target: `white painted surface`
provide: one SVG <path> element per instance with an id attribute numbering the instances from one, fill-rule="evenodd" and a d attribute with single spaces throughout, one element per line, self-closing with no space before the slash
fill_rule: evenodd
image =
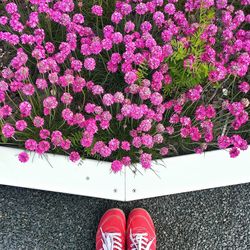
<path id="1" fill-rule="evenodd" d="M 105 162 L 99 162 L 92 160 L 83 161 L 83 165 L 71 163 L 65 156 L 47 154 L 48 160 L 35 155 L 33 160 L 31 160 L 27 163 L 23 164 L 18 161 L 17 156 L 21 150 L 10 148 L 0 147 L 0 184 L 37 189 L 74 194 L 88 196 L 119 200 L 125 200 L 125 192 L 124 173 L 116 174 L 110 172 L 110 164 Z"/>
<path id="2" fill-rule="evenodd" d="M 128 168 L 121 173 L 117 174 L 110 173 L 110 163 L 91 160 L 84 160 L 82 165 L 72 163 L 64 156 L 52 155 L 48 155 L 48 161 L 44 158 L 35 155 L 33 161 L 23 164 L 18 161 L 17 156 L 20 151 L 19 149 L 0 147 L 0 184 L 67 193 L 117 200 L 127 201 L 159 196 L 190 191 L 243 183 L 250 182 L 250 149 L 241 153 L 238 158 L 231 159 L 226 151 L 215 151 L 200 155 L 195 154 L 164 159 L 157 164 L 155 163 L 152 170 L 143 170 L 139 167 L 142 174 L 138 173 L 136 175 Z"/>
<path id="3" fill-rule="evenodd" d="M 154 164 L 153 169 L 155 172 L 148 170 L 136 175 L 136 176 L 130 171 L 126 171 L 127 179 L 126 201 L 166 195 L 171 194 L 191 191 L 217 187 L 230 185 L 250 182 L 250 148 L 246 151 L 242 152 L 238 158 L 231 159 L 227 151 L 222 150 L 207 152 L 201 155 L 193 154 L 165 159 L 158 164 Z"/>

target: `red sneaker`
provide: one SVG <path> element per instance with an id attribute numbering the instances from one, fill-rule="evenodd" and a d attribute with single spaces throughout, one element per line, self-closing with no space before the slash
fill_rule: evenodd
<path id="1" fill-rule="evenodd" d="M 96 250 L 125 250 L 125 241 L 126 223 L 126 219 L 125 215 L 123 211 L 115 208 L 116 209 L 111 209 L 106 212 L 102 217 L 99 224 L 96 236 Z"/>
<path id="2" fill-rule="evenodd" d="M 144 250 L 156 250 L 156 236 L 154 224 L 152 219 L 148 212 L 146 210 L 139 208 L 133 210 L 132 211 L 129 216 L 127 223 L 127 249 L 130 250 L 135 250 L 139 249 Z"/>

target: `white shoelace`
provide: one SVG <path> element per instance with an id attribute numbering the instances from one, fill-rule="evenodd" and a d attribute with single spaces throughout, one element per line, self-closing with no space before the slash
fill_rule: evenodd
<path id="1" fill-rule="evenodd" d="M 133 234 L 130 231 L 130 239 L 132 243 L 131 246 L 131 250 L 150 250 L 150 248 L 154 240 L 149 241 L 147 233 Z"/>
<path id="2" fill-rule="evenodd" d="M 122 250 L 122 243 L 121 234 L 119 233 L 106 233 L 101 230 L 102 236 L 102 244 L 103 244 L 102 248 L 104 248 L 101 250 Z"/>

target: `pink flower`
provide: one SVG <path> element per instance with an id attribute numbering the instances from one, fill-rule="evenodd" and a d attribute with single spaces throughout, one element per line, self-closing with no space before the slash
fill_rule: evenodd
<path id="1" fill-rule="evenodd" d="M 71 103 L 73 99 L 74 98 L 70 95 L 72 94 L 66 93 L 64 93 L 61 98 L 61 100 L 64 104 L 68 105 L 71 104 Z"/>
<path id="2" fill-rule="evenodd" d="M 239 149 L 238 149 L 235 147 L 233 147 L 230 151 L 230 157 L 232 158 L 236 158 L 240 153 Z"/>
<path id="3" fill-rule="evenodd" d="M 79 60 L 72 60 L 71 63 L 71 68 L 75 71 L 80 72 L 82 68 L 82 62 Z"/>
<path id="4" fill-rule="evenodd" d="M 20 103 L 19 107 L 22 117 L 26 117 L 31 115 L 31 113 L 32 107 L 30 103 L 26 101 L 25 101 L 21 103 Z"/>
<path id="5" fill-rule="evenodd" d="M 112 162 L 111 167 L 111 169 L 114 170 L 112 171 L 116 173 L 122 170 L 123 164 L 121 161 L 117 160 L 116 160 Z"/>
<path id="6" fill-rule="evenodd" d="M 223 135 L 225 136 L 219 136 L 218 139 L 218 145 L 220 149 L 223 149 L 228 148 L 231 144 L 231 139 L 227 136 Z"/>
<path id="7" fill-rule="evenodd" d="M 131 165 L 131 158 L 128 156 L 124 156 L 126 157 L 123 157 L 121 161 L 124 166 L 128 166 Z"/>
<path id="8" fill-rule="evenodd" d="M 128 71 L 125 75 L 125 82 L 129 84 L 131 84 L 135 83 L 136 79 L 137 81 L 137 76 L 135 72 L 131 71 L 129 73 Z"/>
<path id="9" fill-rule="evenodd" d="M 4 106 L 0 108 L 0 119 L 6 118 L 10 116 L 11 116 L 12 112 L 12 108 L 8 105 L 7 104 L 5 105 Z"/>
<path id="10" fill-rule="evenodd" d="M 4 81 L 0 81 L 0 91 L 4 92 L 8 90 L 8 84 Z"/>
<path id="11" fill-rule="evenodd" d="M 84 66 L 87 70 L 92 71 L 95 69 L 96 63 L 94 58 L 86 58 L 84 61 Z"/>
<path id="12" fill-rule="evenodd" d="M 73 151 L 72 153 L 71 151 L 69 158 L 72 162 L 76 162 L 80 160 L 81 158 L 79 153 L 75 151 Z"/>
<path id="13" fill-rule="evenodd" d="M 152 120 L 150 119 L 145 119 L 147 120 L 143 120 L 140 124 L 138 128 L 140 131 L 146 132 L 150 131 L 150 130 L 152 126 Z"/>
<path id="14" fill-rule="evenodd" d="M 3 124 L 2 131 L 2 133 L 5 138 L 12 138 L 10 137 L 14 136 L 15 132 L 15 128 L 9 124 L 7 122 L 4 126 Z"/>
<path id="15" fill-rule="evenodd" d="M 23 163 L 26 163 L 29 159 L 29 155 L 25 152 L 21 152 L 18 156 L 19 161 Z"/>
<path id="16" fill-rule="evenodd" d="M 108 145 L 111 150 L 114 151 L 118 150 L 119 148 L 120 143 L 118 139 L 113 139 L 109 141 Z"/>
<path id="17" fill-rule="evenodd" d="M 112 14 L 111 19 L 111 21 L 116 24 L 117 24 L 121 21 L 123 17 L 122 14 L 116 11 Z"/>
<path id="18" fill-rule="evenodd" d="M 93 14 L 98 16 L 102 16 L 103 14 L 103 10 L 101 6 L 99 5 L 94 5 L 94 7 L 93 5 L 91 9 L 92 13 Z"/>
<path id="19" fill-rule="evenodd" d="M 15 125 L 17 130 L 22 132 L 23 131 L 28 127 L 26 126 L 28 126 L 26 121 L 22 120 L 18 120 L 20 121 L 17 121 Z"/>
<path id="20" fill-rule="evenodd" d="M 137 148 L 140 148 L 142 144 L 141 139 L 139 136 L 135 136 L 137 137 L 134 137 L 132 141 L 132 145 Z"/>
<path id="21" fill-rule="evenodd" d="M 51 135 L 51 141 L 54 146 L 60 146 L 63 140 L 62 133 L 60 131 L 56 130 L 57 131 L 53 131 Z"/>
<path id="22" fill-rule="evenodd" d="M 51 110 L 51 109 L 55 109 L 57 107 L 58 103 L 55 97 L 51 96 L 46 98 L 45 98 L 43 102 L 44 109 L 45 108 Z"/>
<path id="23" fill-rule="evenodd" d="M 202 87 L 199 85 L 198 84 L 195 88 L 191 89 L 187 92 L 187 98 L 189 99 L 193 102 L 198 101 L 201 97 Z"/>
<path id="24" fill-rule="evenodd" d="M 155 92 L 151 95 L 150 100 L 153 105 L 157 105 L 156 106 L 161 104 L 163 100 L 163 98 L 161 94 L 157 92 Z"/>
<path id="25" fill-rule="evenodd" d="M 151 135 L 145 134 L 147 135 L 142 135 L 141 140 L 142 144 L 148 148 L 153 148 L 154 144 L 153 137 Z"/>
<path id="26" fill-rule="evenodd" d="M 140 157 L 140 163 L 141 163 L 143 168 L 147 169 L 151 168 L 152 155 L 147 153 L 142 153 Z"/>
<path id="27" fill-rule="evenodd" d="M 160 154 L 163 156 L 165 156 L 169 153 L 169 149 L 166 147 L 162 147 L 160 150 Z"/>
<path id="28" fill-rule="evenodd" d="M 50 147 L 50 143 L 46 141 L 43 141 L 39 142 L 37 146 L 36 153 L 40 154 L 41 155 L 49 151 Z"/>
<path id="29" fill-rule="evenodd" d="M 239 85 L 239 87 L 240 91 L 244 93 L 248 93 L 250 90 L 250 85 L 246 82 L 241 82 Z"/>
<path id="30" fill-rule="evenodd" d="M 110 148 L 105 145 L 105 146 L 100 149 L 100 152 L 99 152 L 102 157 L 106 158 L 110 156 L 112 152 Z"/>
<path id="31" fill-rule="evenodd" d="M 200 120 L 202 121 L 206 119 L 206 110 L 205 106 L 201 105 L 196 109 L 195 116 L 196 120 L 200 121 Z"/>
<path id="32" fill-rule="evenodd" d="M 132 32 L 135 28 L 135 24 L 131 21 L 129 21 L 125 23 L 124 31 L 127 33 L 128 33 Z"/>
<path id="33" fill-rule="evenodd" d="M 114 99 L 113 95 L 109 94 L 105 94 L 103 97 L 103 101 L 102 99 L 104 105 L 106 106 L 110 106 L 114 103 Z"/>
<path id="34" fill-rule="evenodd" d="M 37 148 L 37 142 L 36 141 L 32 139 L 29 139 L 25 141 L 25 148 L 30 151 L 35 151 Z"/>
<path id="35" fill-rule="evenodd" d="M 201 135 L 199 129 L 196 127 L 191 127 L 190 130 L 190 136 L 193 141 L 199 141 L 201 139 Z"/>
<path id="36" fill-rule="evenodd" d="M 171 3 L 167 3 L 169 4 L 166 4 L 164 8 L 164 12 L 170 15 L 173 15 L 175 12 L 175 5 Z"/>
<path id="37" fill-rule="evenodd" d="M 130 149 L 130 143 L 127 141 L 122 141 L 121 144 L 121 149 L 126 150 L 124 151 L 129 151 Z"/>
<path id="38" fill-rule="evenodd" d="M 212 105 L 208 105 L 206 109 L 206 114 L 207 118 L 209 118 L 210 119 L 215 117 L 216 116 L 216 112 L 214 107 Z"/>
<path id="39" fill-rule="evenodd" d="M 44 124 L 44 119 L 38 116 L 36 116 L 33 121 L 34 126 L 38 128 L 43 126 Z"/>
<path id="40" fill-rule="evenodd" d="M 60 143 L 62 144 L 60 145 L 62 149 L 66 151 L 70 149 L 71 145 L 71 141 L 68 139 L 64 140 Z"/>
<path id="41" fill-rule="evenodd" d="M 161 134 L 157 134 L 153 136 L 153 142 L 157 144 L 159 144 L 163 143 L 164 138 L 163 137 Z"/>
<path id="42" fill-rule="evenodd" d="M 18 9 L 17 10 L 17 5 L 15 3 L 11 2 L 11 3 L 6 4 L 5 8 L 8 14 L 12 14 L 16 13 Z"/>
<path id="43" fill-rule="evenodd" d="M 62 117 L 65 121 L 69 121 L 73 119 L 74 113 L 68 108 L 64 109 L 63 109 L 62 113 Z"/>
<path id="44" fill-rule="evenodd" d="M 45 79 L 37 79 L 36 82 L 37 88 L 40 89 L 44 90 L 45 89 L 48 87 L 47 83 Z"/>
<path id="45" fill-rule="evenodd" d="M 147 5 L 144 3 L 140 3 L 136 5 L 136 13 L 140 15 L 144 15 L 148 10 Z"/>
<path id="46" fill-rule="evenodd" d="M 50 135 L 50 131 L 46 129 L 41 129 L 43 130 L 40 130 L 39 134 L 40 138 L 46 140 Z"/>

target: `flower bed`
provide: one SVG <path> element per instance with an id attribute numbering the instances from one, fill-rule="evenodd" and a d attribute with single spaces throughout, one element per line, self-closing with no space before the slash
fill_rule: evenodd
<path id="1" fill-rule="evenodd" d="M 3 53 L 9 53 L 6 64 L 1 73 L 0 90 L 0 114 L 1 144 L 26 149 L 17 156 L 21 162 L 28 162 L 31 151 L 41 155 L 49 152 L 68 155 L 71 161 L 76 162 L 83 158 L 90 158 L 112 162 L 111 169 L 116 172 L 139 162 L 144 169 L 152 168 L 152 160 L 195 152 L 199 154 L 207 150 L 229 148 L 230 155 L 233 159 L 240 154 L 240 150 L 247 150 L 250 135 L 249 112 L 249 97 L 250 91 L 248 69 L 250 62 L 250 38 L 249 27 L 250 15 L 245 15 L 244 10 L 249 4 L 249 0 L 243 0 L 233 6 L 230 1 L 175 0 L 129 1 L 75 1 L 56 1 L 30 0 L 28 1 L 4 1 L 1 5 L 3 14 L 0 18 L 0 41 L 4 41 Z"/>

